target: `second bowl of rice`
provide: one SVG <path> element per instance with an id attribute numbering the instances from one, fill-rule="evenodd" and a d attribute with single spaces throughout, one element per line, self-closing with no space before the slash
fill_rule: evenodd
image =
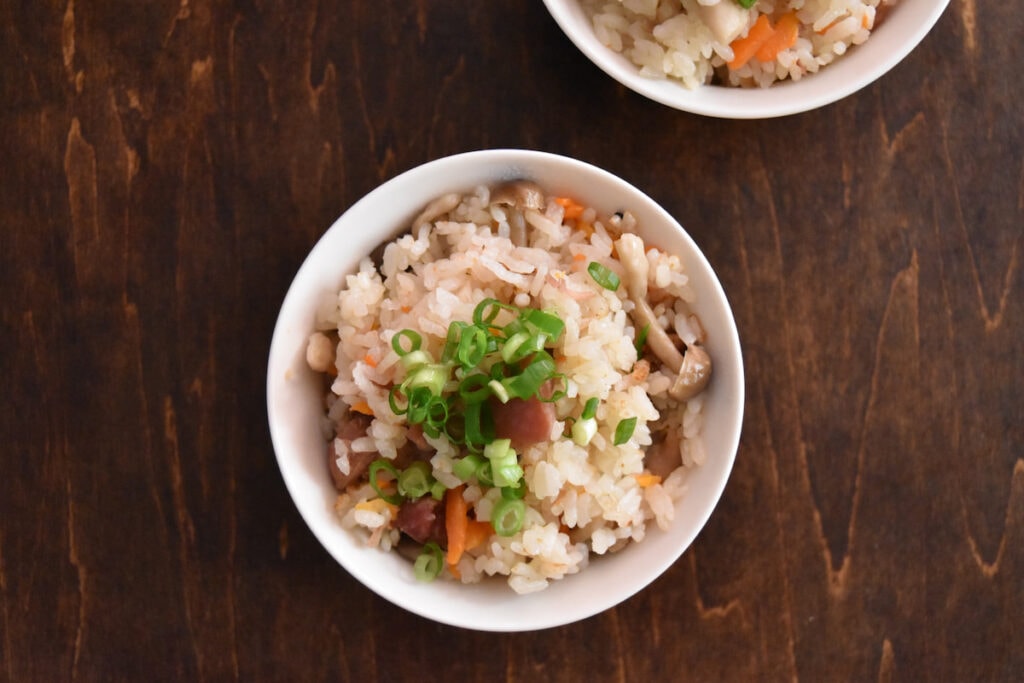
<path id="1" fill-rule="evenodd" d="M 599 168 L 565 157 L 523 150 L 492 150 L 457 155 L 422 165 L 391 180 L 355 204 L 324 235 L 301 266 L 283 303 L 273 338 L 268 368 L 268 413 L 278 463 L 296 506 L 325 549 L 354 577 L 396 605 L 439 622 L 490 631 L 534 630 L 586 618 L 625 600 L 663 573 L 693 541 L 721 496 L 738 447 L 743 408 L 743 365 L 737 333 L 725 294 L 705 256 L 675 220 L 641 191 Z"/>
<path id="2" fill-rule="evenodd" d="M 775 117 L 807 111 L 829 104 L 853 93 L 884 75 L 912 51 L 937 21 L 949 0 L 664 0 L 544 0 L 552 16 L 575 45 L 602 70 L 627 87 L 648 98 L 683 111 L 717 117 L 742 119 Z"/>

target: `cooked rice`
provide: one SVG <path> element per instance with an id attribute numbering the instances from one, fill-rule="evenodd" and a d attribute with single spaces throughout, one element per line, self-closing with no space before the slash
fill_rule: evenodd
<path id="1" fill-rule="evenodd" d="M 523 448 L 518 455 L 526 475 L 528 514 L 522 530 L 510 537 L 493 536 L 481 547 L 468 551 L 456 567 L 464 583 L 500 574 L 517 593 L 533 592 L 586 566 L 592 554 L 602 555 L 644 538 L 650 522 L 665 530 L 672 522 L 676 503 L 685 493 L 687 471 L 705 460 L 701 437 L 703 396 L 682 403 L 668 397 L 673 373 L 656 362 L 637 363 L 636 331 L 629 314 L 633 306 L 623 286 L 614 292 L 595 285 L 585 266 L 595 260 L 622 274 L 614 249 L 615 235 L 633 230 L 636 221 L 628 211 L 603 220 L 590 208 L 578 220 L 564 220 L 564 207 L 549 199 L 543 211 L 525 210 L 528 244 L 515 247 L 509 238 L 511 216 L 506 207 L 490 203 L 490 189 L 481 187 L 429 210 L 416 228 L 385 246 L 380 271 L 368 257 L 319 310 L 318 330 L 307 349 L 309 364 L 320 371 L 333 364 L 338 373 L 329 390 L 327 422 L 334 424 L 350 407 L 366 402 L 375 417 L 366 435 L 350 441 L 334 439 L 332 455 L 345 473 L 351 452 L 371 449 L 392 460 L 409 437 L 405 416 L 395 415 L 388 403 L 389 388 L 402 378 L 402 366 L 390 342 L 393 335 L 407 327 L 422 332 L 424 349 L 439 357 L 450 322 L 471 319 L 476 304 L 486 297 L 556 312 L 566 325 L 555 351 L 559 370 L 568 377 L 566 397 L 558 401 L 552 441 Z M 661 325 L 688 343 L 703 341 L 704 332 L 689 305 L 696 298 L 679 257 L 649 248 L 649 299 Z M 398 544 L 400 533 L 393 525 L 393 511 L 381 503 L 370 484 L 361 483 L 340 494 L 335 507 L 344 526 L 364 535 L 368 543 L 389 551 Z M 645 471 L 644 452 L 652 443 L 652 428 L 679 435 L 679 467 L 662 480 L 637 478 Z M 599 431 L 587 447 L 563 436 L 568 415 L 578 415 L 587 397 L 600 396 Z M 426 438 L 436 452 L 430 460 L 434 477 L 450 488 L 461 484 L 451 465 L 462 453 L 444 438 Z M 487 520 L 500 491 L 470 484 L 463 493 L 477 519 Z M 613 446 L 612 433 L 621 418 L 638 417 L 634 433 L 624 445 Z M 325 360 L 323 337 L 336 342 L 336 357 Z"/>
<path id="2" fill-rule="evenodd" d="M 679 80 L 690 90 L 709 83 L 741 87 L 767 87 L 780 80 L 797 80 L 822 68 L 846 53 L 848 49 L 867 40 L 881 11 L 894 4 L 897 0 L 759 0 L 747 11 L 734 0 L 579 0 L 592 21 L 597 39 L 609 48 L 626 56 L 646 76 Z M 746 35 L 760 15 L 766 15 L 774 24 L 781 15 L 794 12 L 800 24 L 797 40 L 793 46 L 783 50 L 770 62 L 752 58 L 740 68 L 730 69 L 726 64 L 734 58 L 733 41 Z"/>

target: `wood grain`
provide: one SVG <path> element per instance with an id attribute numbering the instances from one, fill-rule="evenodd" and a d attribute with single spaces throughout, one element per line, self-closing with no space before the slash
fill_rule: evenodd
<path id="1" fill-rule="evenodd" d="M 596 70 L 567 40 L 539 3 L 164 0 L 146 3 L 0 0 L 0 312 L 0 370 L 10 391 L 0 422 L 4 450 L 0 508 L 0 681 L 117 680 L 420 680 L 440 671 L 453 680 L 560 681 L 1017 681 L 1024 673 L 1024 300 L 1024 102 L 1018 82 L 1024 19 L 1014 4 L 954 0 L 920 48 L 874 85 L 820 111 L 768 121 L 727 121 L 691 116 L 639 98 Z M 652 587 L 616 608 L 563 629 L 508 635 L 462 632 L 408 614 L 372 594 L 334 564 L 299 519 L 276 469 L 265 419 L 264 365 L 277 308 L 306 251 L 344 209 L 381 182 L 425 161 L 465 150 L 506 146 L 548 150 L 593 162 L 631 181 L 663 204 L 704 248 L 735 308 L 745 355 L 748 397 L 741 448 L 723 501 L 693 547 Z"/>

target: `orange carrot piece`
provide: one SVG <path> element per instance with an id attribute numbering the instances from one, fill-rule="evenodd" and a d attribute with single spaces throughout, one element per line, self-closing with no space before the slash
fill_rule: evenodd
<path id="1" fill-rule="evenodd" d="M 763 62 L 770 62 L 775 60 L 780 52 L 793 46 L 796 42 L 798 35 L 800 23 L 795 13 L 787 13 L 777 20 L 774 33 L 759 47 L 755 54 L 756 58 Z"/>
<path id="2" fill-rule="evenodd" d="M 351 410 L 371 417 L 375 415 L 374 411 L 373 411 L 366 401 L 360 401 L 351 406 Z"/>
<path id="3" fill-rule="evenodd" d="M 363 361 L 371 367 L 377 367 L 377 362 L 370 353 L 364 355 Z"/>
<path id="4" fill-rule="evenodd" d="M 767 16 L 763 14 L 758 17 L 746 36 L 734 40 L 730 45 L 734 53 L 734 58 L 728 64 L 729 69 L 738 69 L 747 63 L 756 53 L 763 43 L 773 35 L 774 30 Z"/>
<path id="5" fill-rule="evenodd" d="M 445 524 L 448 544 L 446 558 L 446 563 L 450 568 L 457 564 L 466 548 L 466 542 L 468 523 L 468 506 L 462 494 L 464 486 L 459 487 L 446 491 L 445 504 Z"/>
<path id="6" fill-rule="evenodd" d="M 494 532 L 491 523 L 468 518 L 467 523 L 465 542 L 465 550 L 471 550 L 480 546 L 486 542 Z"/>
<path id="7" fill-rule="evenodd" d="M 634 475 L 638 483 L 641 488 L 646 488 L 650 486 L 661 482 L 661 477 L 659 476 L 645 472 L 643 473 Z"/>
<path id="8" fill-rule="evenodd" d="M 557 197 L 553 199 L 558 204 L 564 208 L 564 219 L 575 219 L 580 217 L 584 211 L 584 207 L 573 199 L 566 197 Z"/>
<path id="9" fill-rule="evenodd" d="M 573 260 L 576 261 L 585 261 L 586 259 L 586 255 L 578 252 L 579 253 L 574 254 L 573 256 Z"/>

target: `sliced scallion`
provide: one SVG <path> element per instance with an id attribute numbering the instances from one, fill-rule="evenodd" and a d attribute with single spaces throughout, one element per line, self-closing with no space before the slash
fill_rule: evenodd
<path id="1" fill-rule="evenodd" d="M 620 284 L 620 280 L 619 276 L 607 267 L 597 261 L 593 261 L 588 264 L 587 270 L 590 275 L 600 286 L 611 291 L 616 291 Z"/>
<path id="2" fill-rule="evenodd" d="M 414 574 L 417 579 L 421 581 L 428 582 L 432 581 L 439 576 L 444 566 L 442 550 L 436 542 L 429 542 L 423 546 L 420 553 L 414 563 Z"/>
<path id="3" fill-rule="evenodd" d="M 393 336 L 391 341 L 394 351 L 401 357 L 420 349 L 422 342 L 422 338 L 416 331 L 409 329 L 403 329 Z M 403 339 L 408 340 L 408 349 L 403 344 Z"/>
<path id="4" fill-rule="evenodd" d="M 573 423 L 571 431 L 573 440 L 578 446 L 587 446 L 597 432 L 597 422 L 595 418 L 580 419 Z"/>
<path id="5" fill-rule="evenodd" d="M 399 473 L 393 464 L 389 461 L 385 459 L 377 459 L 370 464 L 368 470 L 369 482 L 374 490 L 380 498 L 393 505 L 400 505 L 402 501 L 401 496 L 387 493 L 382 489 L 378 479 L 378 475 L 382 470 L 388 472 L 395 479 L 399 478 Z"/>
<path id="6" fill-rule="evenodd" d="M 453 462 L 452 469 L 453 474 L 463 481 L 470 479 L 476 472 L 479 466 L 484 462 L 484 458 L 478 455 L 471 454 Z"/>
<path id="7" fill-rule="evenodd" d="M 626 418 L 620 421 L 616 427 L 613 440 L 613 444 L 617 446 L 626 443 L 632 436 L 637 423 L 637 417 Z"/>
<path id="8" fill-rule="evenodd" d="M 650 324 L 646 324 L 637 337 L 634 345 L 636 349 L 638 357 L 642 354 L 650 329 Z"/>
<path id="9" fill-rule="evenodd" d="M 430 466 L 425 462 L 415 462 L 399 474 L 397 482 L 397 489 L 400 494 L 410 499 L 417 499 L 429 493 L 434 482 Z"/>
<path id="10" fill-rule="evenodd" d="M 501 536 L 507 537 L 516 534 L 522 527 L 525 519 L 526 509 L 525 501 L 519 499 L 502 497 L 495 505 L 491 514 L 491 521 L 496 533 Z"/>

